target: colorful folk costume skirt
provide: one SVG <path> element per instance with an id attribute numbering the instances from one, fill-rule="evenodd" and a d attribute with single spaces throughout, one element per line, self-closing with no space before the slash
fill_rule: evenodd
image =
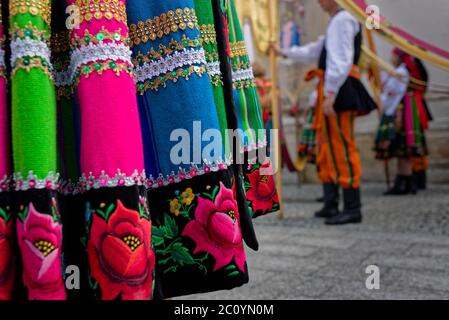
<path id="1" fill-rule="evenodd" d="M 309 108 L 306 114 L 304 127 L 302 131 L 300 142 L 298 148 L 298 157 L 305 160 L 309 163 L 314 164 L 316 163 L 316 131 L 313 127 L 315 108 Z"/>
<path id="2" fill-rule="evenodd" d="M 249 84 L 233 87 L 227 28 L 226 12 L 213 1 L 199 0 L 148 1 L 144 0 L 32 0 L 10 0 L 7 7 L 2 0 L 0 27 L 0 300 L 19 299 L 44 300 L 150 300 L 237 287 L 249 282 L 244 243 L 256 251 L 258 246 L 249 207 L 255 216 L 276 209 L 277 201 L 273 180 L 259 174 L 257 164 L 252 168 L 230 163 L 236 154 L 231 148 L 225 129 L 239 129 L 237 110 L 247 110 L 250 127 L 257 129 L 257 97 L 245 77 L 249 75 L 248 62 L 242 62 L 238 80 Z M 234 106 L 237 95 L 240 101 L 253 104 Z"/>
<path id="3" fill-rule="evenodd" d="M 230 74 L 227 78 L 231 78 L 234 94 L 234 112 L 237 118 L 237 128 L 245 134 L 240 134 L 241 156 L 244 160 L 243 173 L 246 196 L 251 216 L 256 218 L 279 210 L 279 200 L 274 177 L 273 164 L 268 158 L 267 145 L 267 132 L 264 127 L 262 111 L 259 100 L 252 70 L 236 8 L 233 0 L 219 0 L 214 3 L 217 17 L 222 17 L 225 39 L 220 55 L 223 61 L 228 61 L 230 65 L 226 70 Z"/>
<path id="4" fill-rule="evenodd" d="M 416 90 L 409 90 L 404 97 L 400 105 L 393 116 L 382 115 L 380 126 L 377 133 L 375 145 L 376 159 L 405 158 L 420 158 L 428 155 L 428 150 L 426 141 L 425 132 L 429 126 L 429 113 L 422 93 Z"/>
<path id="5" fill-rule="evenodd" d="M 218 113 L 222 113 L 222 103 L 211 82 L 217 83 L 217 77 L 210 78 L 208 72 L 214 74 L 215 57 L 206 56 L 203 45 L 207 44 L 202 37 L 193 0 L 162 1 L 152 2 L 140 0 L 129 0 L 127 8 L 138 94 L 138 100 L 145 151 L 146 170 L 149 177 L 147 184 L 150 210 L 153 223 L 153 243 L 156 254 L 156 280 L 155 297 L 162 298 L 231 288 L 242 285 L 248 281 L 246 258 L 243 242 L 242 220 L 246 219 L 241 211 L 236 196 L 236 180 L 233 169 L 227 159 L 204 153 L 206 129 L 221 129 Z M 220 151 L 224 150 L 221 137 L 218 137 Z M 175 154 L 170 150 L 180 145 Z M 207 29 L 202 36 L 207 37 Z"/>

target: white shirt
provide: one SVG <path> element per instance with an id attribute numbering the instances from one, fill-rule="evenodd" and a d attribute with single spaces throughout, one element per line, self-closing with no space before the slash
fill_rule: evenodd
<path id="1" fill-rule="evenodd" d="M 396 111 L 398 106 L 406 93 L 410 79 L 410 75 L 405 65 L 406 64 L 402 64 L 395 70 L 397 75 L 398 76 L 389 76 L 387 72 L 382 72 L 382 81 L 384 86 L 384 90 L 382 94 L 381 99 L 383 106 L 384 110 L 384 114 L 388 116 L 393 116 Z"/>
<path id="2" fill-rule="evenodd" d="M 360 26 L 357 20 L 346 11 L 340 10 L 330 21 L 326 32 L 326 36 L 320 36 L 317 41 L 300 47 L 296 46 L 289 49 L 282 50 L 282 53 L 291 59 L 305 64 L 318 63 L 324 45 L 326 47 L 327 55 L 324 90 L 326 96 L 331 92 L 337 94 L 349 75 L 354 61 L 355 48 L 354 47 L 354 40 L 356 36 L 360 31 Z"/>

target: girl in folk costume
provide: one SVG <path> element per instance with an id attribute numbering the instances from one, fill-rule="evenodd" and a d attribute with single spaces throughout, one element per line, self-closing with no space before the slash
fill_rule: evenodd
<path id="1" fill-rule="evenodd" d="M 393 187 L 384 194 L 393 195 L 416 194 L 418 187 L 413 175 L 413 164 L 412 159 L 426 157 L 428 153 L 424 132 L 428 127 L 430 116 L 424 98 L 426 84 L 422 70 L 414 58 L 398 49 L 393 50 L 392 61 L 396 68 L 396 75 L 384 79 L 385 90 L 382 96 L 382 102 L 384 106 L 384 112 L 376 140 L 376 158 L 383 159 L 398 158 L 398 173 Z"/>
<path id="2" fill-rule="evenodd" d="M 234 172 L 226 159 L 220 158 L 223 148 L 221 136 L 214 140 L 218 154 L 213 154 L 206 148 L 207 129 L 221 129 L 207 67 L 208 63 L 203 46 L 194 1 L 158 1 L 128 0 L 127 8 L 129 21 L 131 47 L 135 67 L 139 107 L 145 150 L 146 171 L 148 175 L 149 201 L 153 224 L 153 241 L 156 251 L 156 280 L 155 297 L 164 298 L 194 293 L 233 288 L 248 282 L 248 277 L 241 221 L 246 220 L 239 208 L 233 189 L 235 183 Z"/>

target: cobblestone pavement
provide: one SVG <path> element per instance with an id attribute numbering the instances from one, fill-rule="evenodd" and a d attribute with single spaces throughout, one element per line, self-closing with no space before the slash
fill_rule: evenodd
<path id="1" fill-rule="evenodd" d="M 250 282 L 245 286 L 228 291 L 182 297 L 182 299 L 362 299 L 449 299 L 449 185 L 431 185 L 429 191 L 423 192 L 416 196 L 386 198 L 381 196 L 385 186 L 380 184 L 365 184 L 363 189 L 364 203 L 364 224 L 335 227 L 324 226 L 322 221 L 312 218 L 313 212 L 321 206 L 313 200 L 322 193 L 319 185 L 305 185 L 298 189 L 296 182 L 296 175 L 286 173 L 284 183 L 285 219 L 281 221 L 273 217 L 259 218 L 255 223 L 260 245 L 259 253 L 247 250 L 250 275 Z M 380 269 L 380 289 L 371 291 L 365 288 L 366 266 L 376 264 Z"/>

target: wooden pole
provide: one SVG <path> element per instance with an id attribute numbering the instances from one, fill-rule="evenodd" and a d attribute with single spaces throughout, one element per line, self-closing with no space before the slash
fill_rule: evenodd
<path id="1" fill-rule="evenodd" d="M 381 93 L 383 90 L 383 86 L 380 73 L 380 69 L 376 62 L 371 62 L 371 69 L 373 73 L 374 82 L 372 82 L 372 88 L 375 96 L 375 100 L 378 106 L 381 106 Z M 375 54 L 377 54 L 376 46 L 373 38 L 372 31 L 366 28 L 366 32 L 368 44 L 369 49 Z M 390 175 L 389 160 L 385 158 L 384 163 L 384 169 L 386 181 L 387 189 L 389 189 L 391 185 Z M 380 107 L 378 110 L 379 114 L 379 118 L 381 118 L 382 114 Z"/>
<path id="2" fill-rule="evenodd" d="M 270 69 L 271 73 L 272 87 L 271 93 L 272 95 L 271 104 L 272 108 L 273 128 L 275 130 L 279 130 L 280 118 L 279 97 L 278 74 L 277 55 L 272 45 L 270 46 L 269 55 Z M 283 220 L 284 216 L 282 198 L 282 165 L 281 152 L 280 137 L 278 137 L 271 142 L 274 143 L 274 147 L 275 153 L 274 162 L 277 168 L 276 178 L 276 182 L 279 199 L 279 209 L 278 218 Z M 277 44 L 277 38 L 278 30 L 276 30 L 278 17 L 278 0 L 268 0 L 269 6 L 269 16 L 270 44 Z"/>

